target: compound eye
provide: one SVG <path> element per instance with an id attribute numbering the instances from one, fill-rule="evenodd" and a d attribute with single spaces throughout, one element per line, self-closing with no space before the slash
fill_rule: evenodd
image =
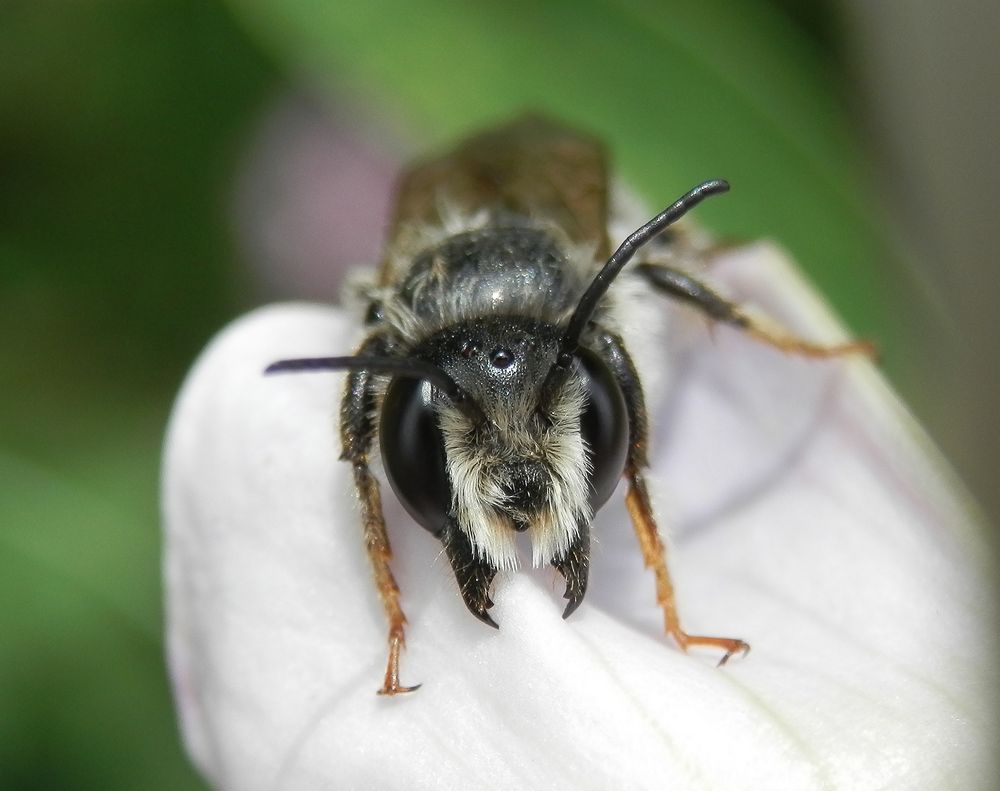
<path id="1" fill-rule="evenodd" d="M 432 387 L 427 381 L 408 378 L 397 378 L 390 383 L 383 403 L 379 429 L 382 460 L 390 485 L 409 514 L 426 529 L 437 536 L 443 529 L 451 504 L 451 492 L 446 466 L 445 448 L 431 397 Z"/>
<path id="2" fill-rule="evenodd" d="M 588 399 L 581 417 L 581 433 L 587 444 L 591 464 L 590 487 L 590 504 L 595 513 L 609 499 L 623 473 L 627 456 L 629 436 L 629 421 L 624 397 L 620 387 L 607 365 L 595 353 L 581 348 L 578 358 L 580 364 L 579 371 L 584 381 Z"/>

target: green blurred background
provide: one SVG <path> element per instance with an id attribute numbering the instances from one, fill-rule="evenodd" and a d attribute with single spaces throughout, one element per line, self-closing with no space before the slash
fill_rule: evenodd
<path id="1" fill-rule="evenodd" d="M 183 755 L 172 712 L 163 655 L 157 486 L 160 447 L 170 405 L 186 369 L 215 330 L 253 305 L 279 297 L 337 298 L 323 255 L 336 272 L 348 251 L 376 250 L 382 216 L 355 225 L 337 219 L 337 202 L 384 206 L 387 172 L 406 156 L 527 107 L 543 109 L 605 136 L 626 179 L 658 206 L 703 177 L 726 176 L 735 192 L 698 210 L 700 219 L 729 238 L 772 237 L 784 242 L 858 333 L 878 340 L 886 368 L 984 499 L 993 506 L 994 325 L 984 281 L 961 279 L 991 260 L 992 204 L 973 204 L 958 221 L 985 222 L 963 231 L 939 227 L 975 176 L 944 168 L 949 155 L 964 164 L 992 116 L 972 119 L 961 141 L 943 150 L 930 130 L 912 127 L 923 97 L 953 97 L 947 81 L 913 86 L 913 102 L 894 79 L 922 74 L 905 61 L 927 41 L 946 40 L 950 20 L 928 16 L 902 39 L 889 2 L 873 12 L 861 3 L 711 0 L 697 4 L 632 0 L 449 2 L 344 4 L 294 0 L 44 2 L 7 0 L 0 6 L 0 371 L 0 788 L 193 789 L 203 787 Z M 324 196 L 309 214 L 323 228 L 303 232 L 317 242 L 294 275 L 283 273 L 281 239 L 297 240 L 294 220 L 275 221 L 285 236 L 261 234 L 275 214 L 297 204 L 268 190 Z M 331 159 L 329 187 L 282 176 L 283 148 L 304 141 L 365 154 Z M 937 132 L 949 140 L 957 134 L 947 117 Z M 981 74 L 955 79 L 973 92 Z M 885 59 L 884 42 L 895 41 L 898 57 Z M 355 168 L 338 183 L 337 161 Z M 308 144 L 291 161 L 309 163 Z M 952 39 L 966 52 L 960 27 Z"/>

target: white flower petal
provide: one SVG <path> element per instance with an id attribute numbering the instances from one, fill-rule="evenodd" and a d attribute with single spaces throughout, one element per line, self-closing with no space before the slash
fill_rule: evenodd
<path id="1" fill-rule="evenodd" d="M 685 624 L 693 632 L 742 636 L 755 647 L 750 657 L 718 670 L 709 655 L 684 656 L 663 638 L 652 588 L 622 506 L 608 504 L 598 523 L 589 598 L 570 620 L 561 620 L 561 581 L 542 571 L 498 577 L 494 612 L 500 632 L 486 628 L 465 611 L 438 541 L 414 525 L 383 487 L 397 573 L 410 623 L 401 680 L 425 687 L 397 700 L 375 696 L 384 666 L 385 627 L 362 544 L 347 465 L 338 461 L 337 412 L 342 376 L 262 377 L 261 370 L 274 359 L 344 352 L 358 333 L 337 310 L 292 304 L 262 309 L 230 326 L 207 349 L 184 387 L 171 422 L 165 459 L 164 494 L 170 665 L 186 744 L 201 771 L 220 789 L 408 788 L 966 788 L 982 778 L 998 736 L 992 709 L 993 624 L 986 551 L 971 505 L 875 371 L 864 362 L 816 362 L 787 357 L 721 327 L 711 334 L 698 319 L 686 331 L 692 342 L 663 357 L 670 375 L 650 400 L 658 417 L 652 483 L 677 544 L 670 558 Z M 833 339 L 841 332 L 775 249 L 759 245 L 732 253 L 714 273 L 735 298 L 748 298 L 810 337 Z"/>

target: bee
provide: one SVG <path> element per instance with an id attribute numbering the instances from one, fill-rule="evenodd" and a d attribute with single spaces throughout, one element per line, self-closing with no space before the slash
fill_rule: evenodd
<path id="1" fill-rule="evenodd" d="M 446 155 L 415 164 L 400 180 L 388 241 L 372 282 L 365 289 L 367 335 L 353 356 L 278 360 L 265 373 L 348 370 L 340 414 L 341 458 L 352 466 L 366 548 L 388 624 L 388 659 L 380 695 L 396 695 L 418 689 L 399 682 L 406 621 L 391 566 L 391 553 L 372 456 L 377 445 L 387 480 L 409 515 L 441 541 L 465 605 L 476 618 L 493 627 L 491 589 L 496 573 L 517 567 L 516 534 L 530 537 L 533 566 L 552 566 L 565 578 L 565 619 L 583 602 L 588 585 L 591 523 L 624 476 L 626 505 L 647 568 L 652 568 L 666 632 L 683 648 L 706 645 L 722 651 L 721 664 L 750 648 L 742 639 L 687 634 L 681 626 L 665 556 L 646 485 L 648 423 L 639 373 L 624 343 L 607 293 L 618 277 L 638 279 L 647 287 L 693 306 L 714 321 L 732 325 L 783 350 L 821 358 L 871 350 L 865 341 L 824 347 L 764 326 L 690 274 L 643 254 L 644 247 L 704 199 L 728 191 L 727 181 L 711 180 L 700 183 L 627 237 L 612 254 L 608 235 L 610 190 L 605 150 L 597 139 L 548 119 L 530 115 L 471 137 Z"/>

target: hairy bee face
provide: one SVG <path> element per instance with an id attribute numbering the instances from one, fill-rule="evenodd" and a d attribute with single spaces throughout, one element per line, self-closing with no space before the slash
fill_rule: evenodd
<path id="1" fill-rule="evenodd" d="M 540 388 L 556 354 L 559 336 L 556 325 L 507 317 L 458 324 L 433 335 L 410 353 L 441 368 L 480 405 L 487 419 L 476 425 L 425 382 L 398 378 L 389 387 L 382 405 L 380 435 L 383 463 L 392 486 L 410 514 L 436 535 L 452 514 L 478 556 L 499 570 L 516 568 L 515 533 L 527 532 L 532 540 L 534 566 L 545 565 L 564 555 L 580 529 L 586 529 L 594 513 L 611 495 L 624 467 L 629 431 L 623 395 L 609 370 L 595 354 L 584 355 L 558 395 L 544 411 L 540 407 Z"/>

